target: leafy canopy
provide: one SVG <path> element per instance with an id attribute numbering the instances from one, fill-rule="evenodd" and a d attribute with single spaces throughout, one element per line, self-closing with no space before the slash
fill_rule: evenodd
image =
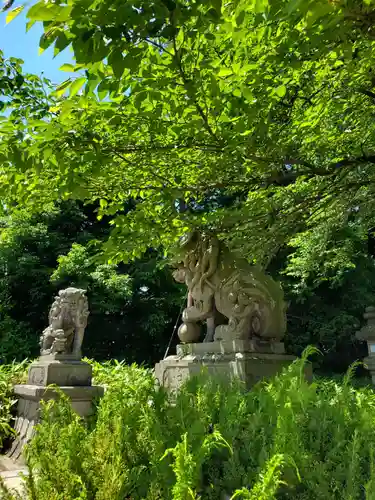
<path id="1" fill-rule="evenodd" d="M 47 98 L 51 100 L 47 115 L 40 120 L 28 115 L 21 123 L 12 119 L 0 121 L 1 196 L 36 211 L 48 201 L 71 198 L 100 203 L 100 215 L 112 216 L 114 231 L 103 249 L 113 262 L 139 255 L 148 247 L 170 246 L 188 227 L 210 227 L 245 255 L 265 261 L 285 243 L 299 244 L 301 234 L 308 236 L 316 229 L 324 233 L 339 230 L 355 220 L 365 232 L 374 225 L 373 164 L 375 160 L 373 107 L 375 100 L 374 0 L 235 0 L 227 3 L 220 0 L 115 0 L 109 4 L 103 0 L 60 0 L 53 2 L 38 1 L 28 11 L 29 24 L 43 21 L 44 33 L 39 43 L 42 50 L 53 44 L 56 54 L 72 46 L 77 65 L 64 65 L 61 70 L 74 71 L 78 77 L 66 80 Z M 207 211 L 207 203 L 220 193 L 234 197 L 231 205 Z M 125 215 L 121 211 L 128 199 L 136 200 L 135 208 Z"/>

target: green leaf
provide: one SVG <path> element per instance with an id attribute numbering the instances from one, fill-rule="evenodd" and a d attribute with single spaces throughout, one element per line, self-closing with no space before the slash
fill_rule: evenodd
<path id="1" fill-rule="evenodd" d="M 39 2 L 30 8 L 27 14 L 27 18 L 31 20 L 40 21 L 50 21 L 55 19 L 62 9 L 58 5 L 54 4 L 46 4 L 43 2 Z"/>
<path id="2" fill-rule="evenodd" d="M 97 91 L 98 96 L 100 100 L 104 100 L 107 95 L 109 91 L 109 81 L 105 79 L 103 80 L 102 80 L 98 86 Z"/>
<path id="3" fill-rule="evenodd" d="M 22 5 L 8 12 L 7 16 L 6 17 L 6 24 L 10 23 L 13 20 L 23 11 L 24 7 L 24 5 Z"/>
<path id="4" fill-rule="evenodd" d="M 29 20 L 28 22 L 27 20 L 26 27 L 26 31 L 27 33 L 36 22 L 35 20 Z"/>
<path id="5" fill-rule="evenodd" d="M 217 74 L 219 77 L 223 77 L 228 76 L 233 74 L 233 73 L 232 69 L 228 68 L 221 68 Z"/>
<path id="6" fill-rule="evenodd" d="M 128 68 L 132 70 L 134 70 L 137 68 L 138 64 L 138 58 L 133 57 L 131 54 L 127 54 L 124 59 L 123 64 L 124 64 L 124 68 Z"/>
<path id="7" fill-rule="evenodd" d="M 41 53 L 48 48 L 49 48 L 58 36 L 61 30 L 52 28 L 52 29 L 46 32 L 42 35 L 40 39 L 39 48 L 40 48 L 39 53 Z"/>
<path id="8" fill-rule="evenodd" d="M 43 151 L 43 153 L 44 159 L 47 160 L 50 158 L 53 153 L 53 152 L 52 148 L 48 148 Z"/>
<path id="9" fill-rule="evenodd" d="M 70 5 L 66 6 L 60 6 L 59 12 L 57 14 L 55 20 L 60 23 L 65 22 L 70 20 L 71 10 L 72 12 L 72 6 Z"/>
<path id="10" fill-rule="evenodd" d="M 110 55 L 108 59 L 108 61 L 113 70 L 114 74 L 116 78 L 120 79 L 125 69 L 125 61 L 121 51 L 117 50 L 118 51 L 113 51 Z"/>
<path id="11" fill-rule="evenodd" d="M 76 95 L 82 87 L 86 81 L 86 78 L 84 77 L 80 77 L 73 81 L 70 87 L 70 96 L 72 97 Z"/>
<path id="12" fill-rule="evenodd" d="M 219 13 L 221 12 L 222 6 L 222 0 L 210 0 L 210 2 L 214 9 Z"/>
<path id="13" fill-rule="evenodd" d="M 275 93 L 280 97 L 282 98 L 283 97 L 287 94 L 286 93 L 287 90 L 285 85 L 281 85 L 275 89 Z"/>
<path id="14" fill-rule="evenodd" d="M 63 64 L 59 69 L 60 71 L 69 72 L 74 72 L 76 67 L 71 64 Z"/>
<path id="15" fill-rule="evenodd" d="M 254 98 L 254 97 L 253 93 L 251 89 L 247 87 L 242 87 L 241 92 L 242 90 L 242 94 L 248 101 L 252 101 Z"/>
<path id="16" fill-rule="evenodd" d="M 255 0 L 255 2 L 254 9 L 255 13 L 261 13 L 266 11 L 268 7 L 269 3 L 268 0 Z"/>
<path id="17" fill-rule="evenodd" d="M 237 26 L 241 26 L 245 18 L 246 12 L 244 9 L 241 9 L 239 13 L 237 14 L 236 18 L 236 22 Z"/>
<path id="18" fill-rule="evenodd" d="M 240 135 L 245 137 L 251 134 L 252 132 L 252 130 L 246 130 L 246 131 L 241 133 Z"/>
<path id="19" fill-rule="evenodd" d="M 305 0 L 290 0 L 287 4 L 287 10 L 288 14 L 292 14 L 293 12 L 294 11 L 298 10 L 301 5 L 301 4 L 305 3 Z"/>
<path id="20" fill-rule="evenodd" d="M 99 77 L 96 75 L 90 75 L 90 76 L 87 80 L 87 84 L 85 90 L 86 94 L 91 93 L 92 93 L 101 81 L 100 77 Z"/>
<path id="21" fill-rule="evenodd" d="M 63 31 L 57 38 L 55 42 L 54 55 L 55 56 L 64 50 L 71 42 L 71 40 L 67 37 L 65 33 Z"/>
<path id="22" fill-rule="evenodd" d="M 57 96 L 62 96 L 60 95 L 64 94 L 64 93 L 71 83 L 71 79 L 69 78 L 63 82 L 57 87 L 55 92 Z"/>

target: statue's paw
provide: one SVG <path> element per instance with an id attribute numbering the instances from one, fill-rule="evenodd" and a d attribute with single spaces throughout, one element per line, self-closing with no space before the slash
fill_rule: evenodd
<path id="1" fill-rule="evenodd" d="M 216 327 L 214 337 L 214 341 L 220 341 L 225 340 L 227 332 L 227 325 L 220 325 Z"/>
<path id="2" fill-rule="evenodd" d="M 184 310 L 182 314 L 182 321 L 186 323 L 193 322 L 194 322 L 199 319 L 200 313 L 200 312 L 197 308 L 193 307 L 189 307 Z"/>

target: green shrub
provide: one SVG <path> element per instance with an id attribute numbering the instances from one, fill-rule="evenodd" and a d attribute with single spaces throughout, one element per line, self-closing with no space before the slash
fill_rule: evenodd
<path id="1" fill-rule="evenodd" d="M 16 400 L 13 393 L 13 385 L 25 382 L 27 373 L 28 361 L 24 361 L 24 362 L 5 365 L 0 365 L 0 451 L 2 451 L 8 439 L 13 433 L 13 420 L 15 409 Z"/>
<path id="2" fill-rule="evenodd" d="M 259 384 L 248 393 L 239 381 L 228 382 L 203 375 L 189 380 L 171 406 L 163 390 L 157 390 L 151 371 L 118 363 L 93 364 L 95 380 L 106 385 L 107 389 L 97 408 L 95 416 L 86 424 L 74 413 L 65 397 L 46 403 L 43 412 L 43 421 L 27 450 L 28 461 L 34 480 L 28 483 L 30 500 L 62 500 L 85 499 L 89 500 L 160 499 L 184 500 L 197 498 L 217 500 L 223 496 L 256 500 L 280 499 L 349 500 L 374 498 L 375 484 L 374 450 L 375 446 L 375 395 L 370 388 L 355 389 L 350 382 L 351 373 L 340 383 L 323 379 L 308 385 L 303 376 L 304 360 L 299 360 L 273 380 Z"/>
<path id="3" fill-rule="evenodd" d="M 33 357 L 35 354 L 35 343 L 36 345 L 35 333 L 26 322 L 18 321 L 5 314 L 0 314 L 0 363 L 8 364 L 14 361 L 20 361 L 23 359 Z"/>

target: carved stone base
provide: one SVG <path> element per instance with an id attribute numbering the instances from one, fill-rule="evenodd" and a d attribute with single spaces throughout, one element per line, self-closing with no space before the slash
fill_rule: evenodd
<path id="1" fill-rule="evenodd" d="M 176 351 L 177 355 L 182 356 L 188 354 L 198 355 L 211 354 L 228 354 L 240 352 L 246 352 L 270 354 L 285 354 L 284 342 L 266 341 L 260 339 L 240 340 L 232 340 L 208 342 L 199 343 L 181 344 L 177 346 Z"/>
<path id="2" fill-rule="evenodd" d="M 28 382 L 33 385 L 46 387 L 45 386 L 53 384 L 60 386 L 90 386 L 92 377 L 92 367 L 87 363 L 75 359 L 71 359 L 67 356 L 51 355 L 46 356 L 42 356 L 30 366 L 28 376 Z"/>
<path id="3" fill-rule="evenodd" d="M 373 354 L 364 358 L 364 367 L 368 370 L 369 370 L 371 376 L 372 384 L 375 385 L 375 357 Z"/>
<path id="4" fill-rule="evenodd" d="M 92 367 L 87 363 L 77 360 L 70 356 L 53 355 L 49 356 L 42 356 L 29 367 L 28 384 L 14 386 L 14 392 L 18 398 L 17 417 L 15 423 L 15 429 L 17 436 L 11 448 L 7 454 L 13 460 L 22 461 L 22 451 L 24 446 L 33 435 L 35 426 L 40 420 L 41 401 L 59 398 L 57 393 L 52 387 L 45 387 L 50 384 L 58 385 L 60 390 L 70 398 L 73 409 L 83 418 L 89 416 L 93 409 L 93 399 L 103 396 L 104 388 L 99 386 L 91 386 Z"/>
<path id="5" fill-rule="evenodd" d="M 243 381 L 248 389 L 260 380 L 274 376 L 297 358 L 286 354 L 282 343 L 275 343 L 269 342 L 262 347 L 264 352 L 260 352 L 260 347 L 249 341 L 231 341 L 229 342 L 217 342 L 181 345 L 177 346 L 177 354 L 168 357 L 155 365 L 155 376 L 159 384 L 171 392 L 177 391 L 180 387 L 190 376 L 199 374 L 203 366 L 207 369 L 210 374 L 221 376 L 236 377 Z M 307 378 L 311 375 L 308 368 Z"/>
<path id="6" fill-rule="evenodd" d="M 22 461 L 22 451 L 24 446 L 34 434 L 36 425 L 40 419 L 41 400 L 45 400 L 56 399 L 58 396 L 57 392 L 50 388 L 32 385 L 18 385 L 13 388 L 18 400 L 17 417 L 15 423 L 15 429 L 17 436 L 11 448 L 7 454 L 10 459 L 17 461 Z M 73 409 L 83 418 L 88 417 L 92 412 L 93 407 L 92 404 L 94 398 L 102 397 L 104 389 L 99 386 L 89 386 L 85 387 L 60 387 L 60 390 L 70 398 Z"/>

